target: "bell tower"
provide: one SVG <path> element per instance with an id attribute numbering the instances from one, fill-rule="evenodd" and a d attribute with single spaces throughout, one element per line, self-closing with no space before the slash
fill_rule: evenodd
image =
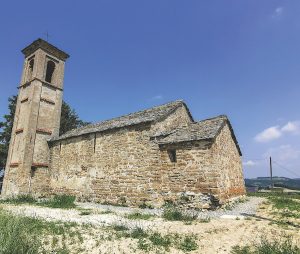
<path id="1" fill-rule="evenodd" d="M 38 39 L 22 50 L 25 57 L 23 72 L 19 89 L 14 121 L 6 166 L 2 192 L 4 196 L 9 196 L 21 194 L 43 195 L 48 190 L 49 172 L 48 168 L 49 160 L 49 149 L 47 141 L 52 137 L 59 135 L 60 118 L 62 101 L 63 88 L 64 68 L 65 62 L 69 55 L 42 39 Z"/>

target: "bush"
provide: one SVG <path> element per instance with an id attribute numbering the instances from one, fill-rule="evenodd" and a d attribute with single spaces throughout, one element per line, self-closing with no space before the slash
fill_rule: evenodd
<path id="1" fill-rule="evenodd" d="M 181 243 L 180 242 L 179 249 L 180 249 L 184 251 L 192 251 L 198 249 L 198 243 L 197 245 L 195 237 L 191 236 L 185 236 Z"/>
<path id="2" fill-rule="evenodd" d="M 77 206 L 74 204 L 75 200 L 75 196 L 72 196 L 63 194 L 61 195 L 56 195 L 52 198 L 41 203 L 45 206 L 53 208 L 62 208 L 67 209 L 74 208 Z"/>
<path id="3" fill-rule="evenodd" d="M 149 239 L 152 243 L 153 245 L 160 246 L 166 249 L 170 249 L 168 248 L 170 247 L 172 242 L 171 241 L 170 237 L 168 235 L 164 236 L 163 236 L 159 233 L 156 232 L 151 235 L 150 235 Z"/>

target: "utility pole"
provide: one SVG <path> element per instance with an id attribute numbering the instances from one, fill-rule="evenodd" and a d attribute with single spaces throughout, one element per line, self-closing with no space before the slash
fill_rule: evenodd
<path id="1" fill-rule="evenodd" d="M 274 186 L 273 182 L 272 169 L 272 159 L 270 155 L 270 178 L 271 184 L 271 188 L 272 190 Z"/>

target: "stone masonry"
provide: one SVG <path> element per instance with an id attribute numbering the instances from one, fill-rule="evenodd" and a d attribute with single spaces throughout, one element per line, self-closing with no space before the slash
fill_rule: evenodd
<path id="1" fill-rule="evenodd" d="M 226 116 L 220 116 L 198 122 L 194 121 L 186 104 L 180 100 L 152 108 L 73 130 L 60 136 L 58 130 L 62 91 L 63 64 L 67 55 L 48 43 L 37 48 L 32 46 L 31 54 L 26 56 L 24 73 L 32 54 L 36 55 L 40 52 L 40 62 L 36 68 L 45 70 L 46 57 L 56 57 L 58 68 L 56 75 L 57 84 L 44 81 L 45 75 L 34 79 L 35 83 L 22 81 L 26 86 L 31 88 L 25 91 L 21 85 L 11 144 L 9 157 L 6 169 L 4 185 L 4 196 L 22 193 L 30 193 L 36 196 L 47 196 L 58 193 L 74 194 L 79 200 L 135 206 L 146 204 L 158 207 L 168 200 L 184 206 L 203 208 L 207 208 L 228 202 L 232 199 L 244 195 L 245 191 L 241 160 L 241 152 L 230 122 Z M 28 108 L 23 108 L 23 99 L 27 99 Z M 46 45 L 53 48 L 51 52 L 45 49 Z M 23 130 L 22 135 L 18 134 L 19 128 Z M 29 160 L 26 154 L 30 154 Z"/>

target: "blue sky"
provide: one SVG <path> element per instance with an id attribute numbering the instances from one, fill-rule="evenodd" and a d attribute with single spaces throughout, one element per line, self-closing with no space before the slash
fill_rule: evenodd
<path id="1" fill-rule="evenodd" d="M 199 120 L 221 114 L 227 114 L 231 121 L 243 153 L 245 177 L 268 176 L 268 156 L 272 154 L 274 161 L 274 174 L 291 177 L 300 177 L 300 9 L 300 1 L 259 1 L 216 1 L 137 0 L 61 1 L 12 1 L 1 2 L 0 17 L 0 58 L 0 116 L 7 112 L 7 97 L 17 93 L 16 88 L 20 81 L 23 59 L 20 50 L 39 37 L 45 38 L 46 31 L 50 33 L 49 42 L 68 52 L 71 56 L 66 65 L 64 99 L 75 109 L 82 119 L 94 122 L 128 113 L 177 99 L 185 99 L 195 119 Z"/>

